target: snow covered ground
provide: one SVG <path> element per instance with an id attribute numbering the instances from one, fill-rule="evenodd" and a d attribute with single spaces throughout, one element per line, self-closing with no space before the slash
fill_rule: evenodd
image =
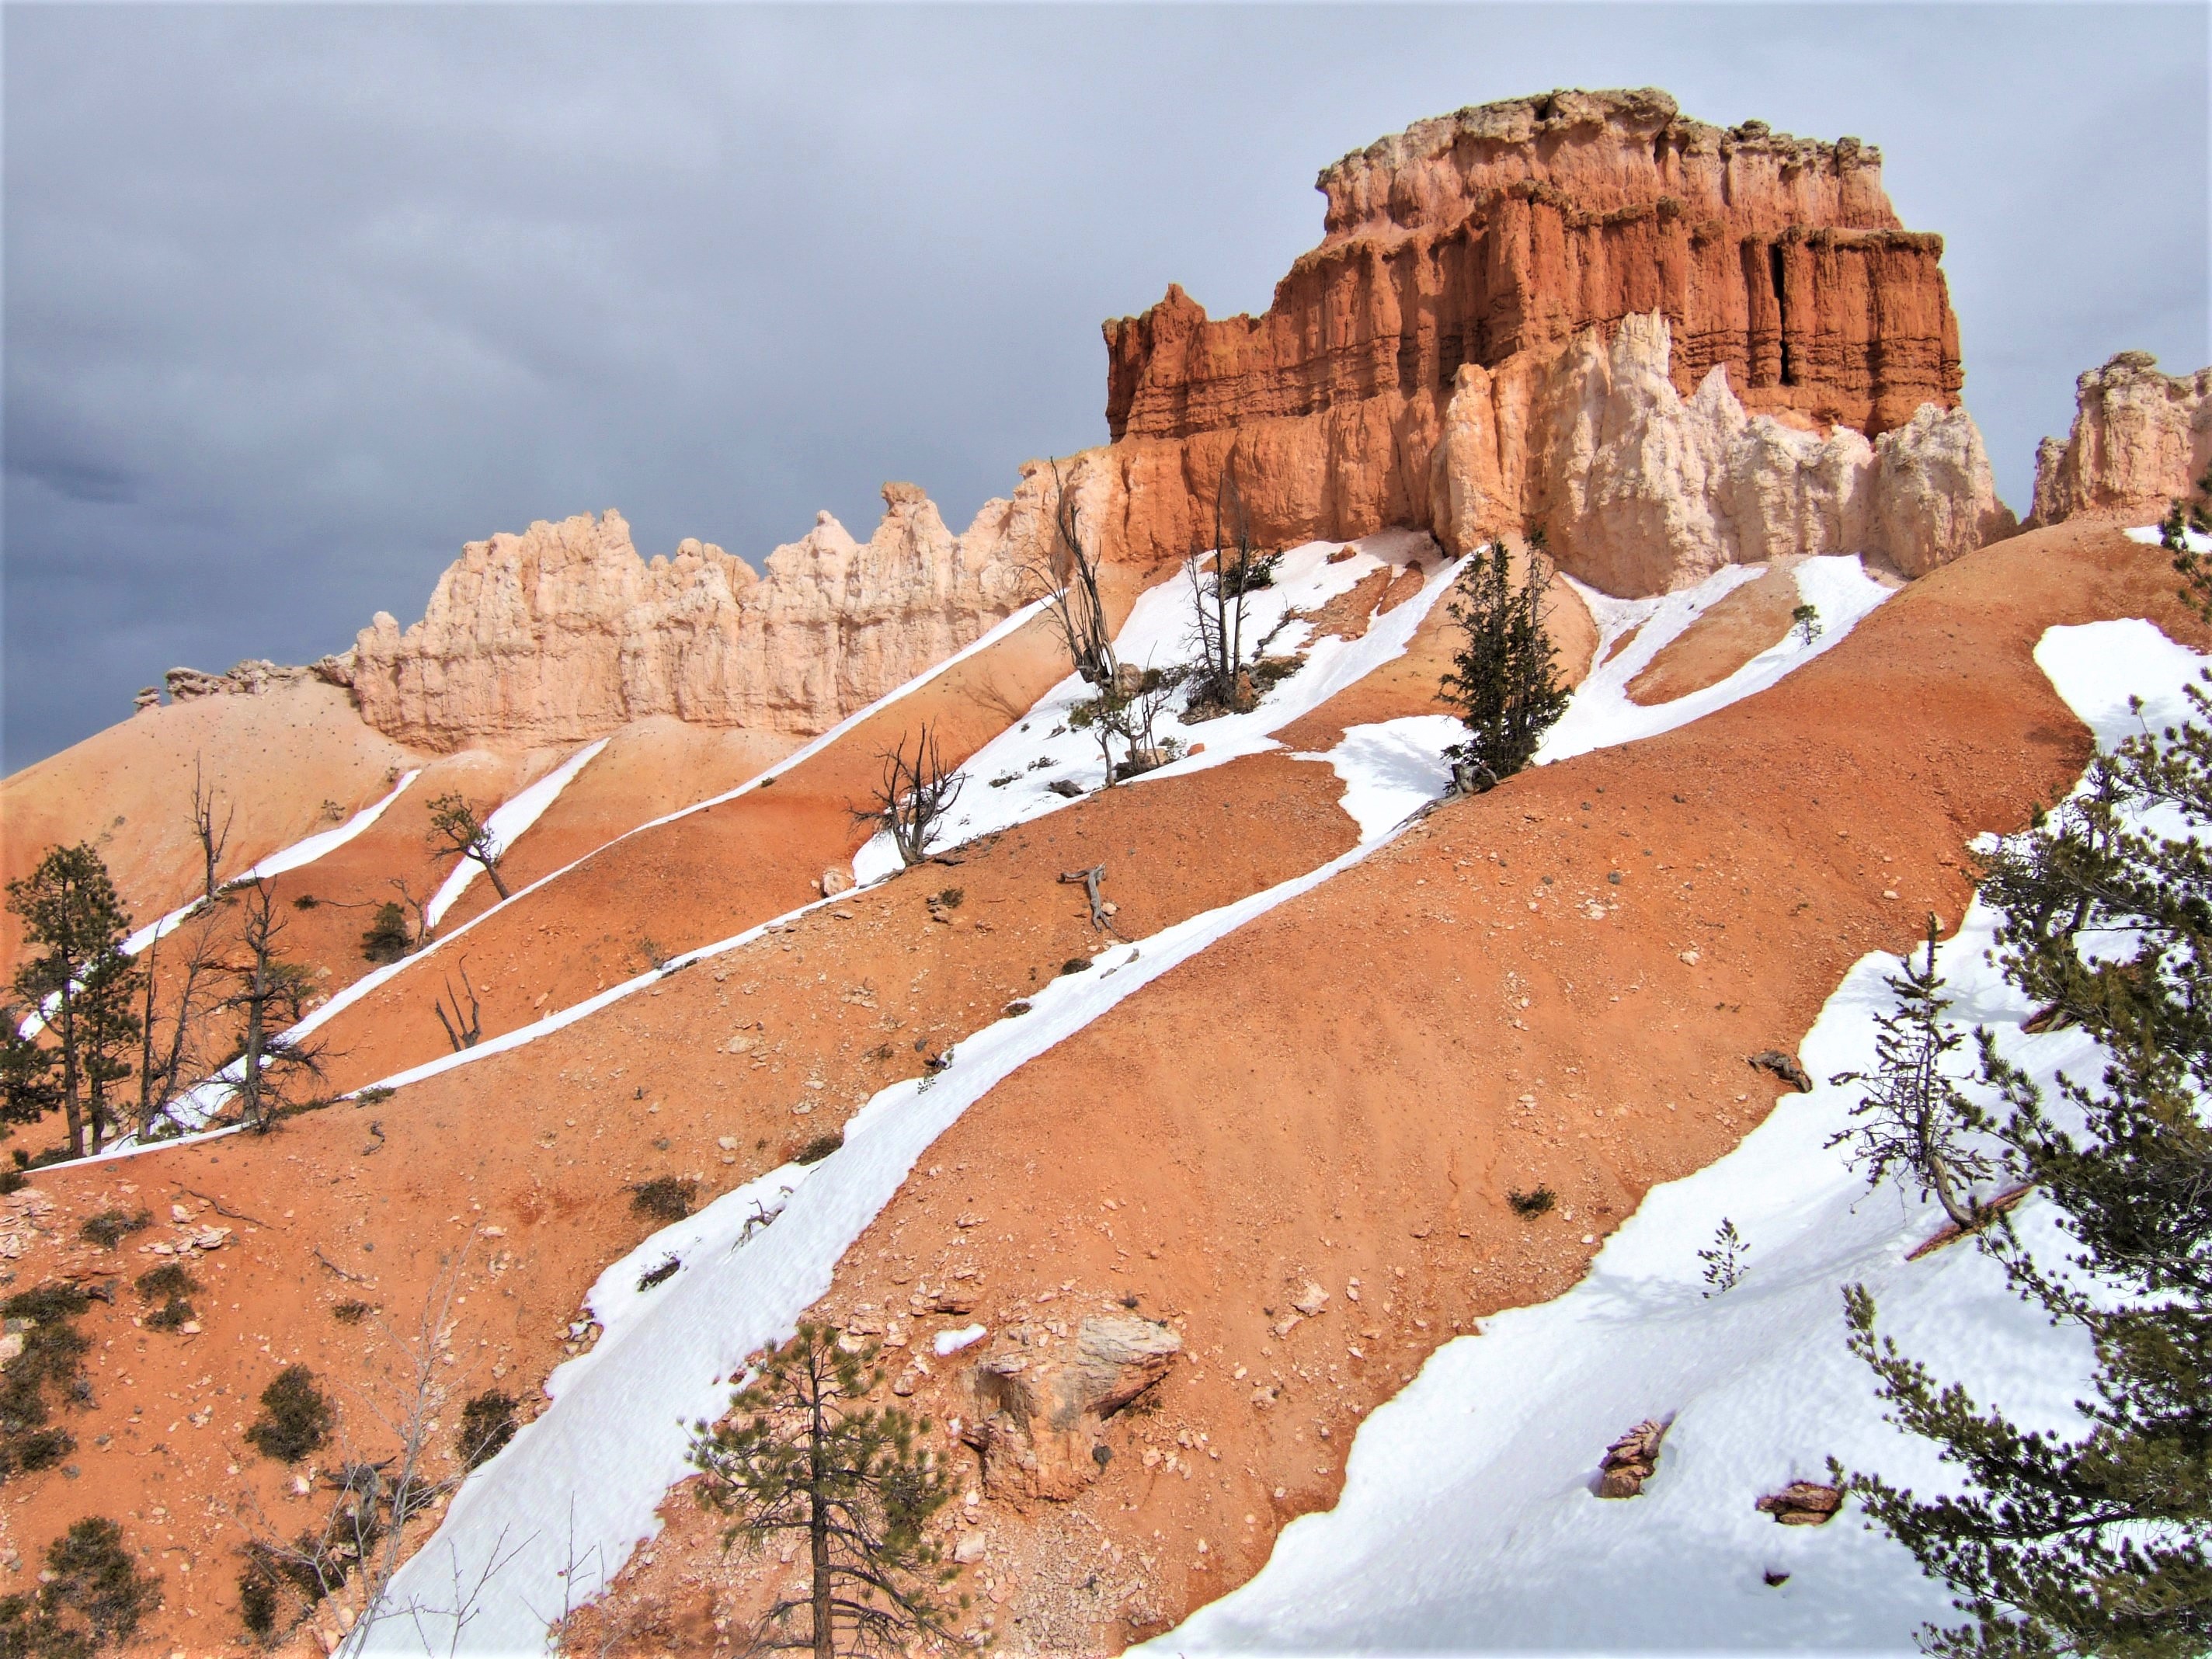
<path id="1" fill-rule="evenodd" d="M 1280 746 L 1271 735 L 1404 652 L 1419 626 L 1455 579 L 1462 562 L 1445 561 L 1425 534 L 1388 530 L 1350 544 L 1311 542 L 1283 553 L 1270 586 L 1248 594 L 1244 634 L 1246 660 L 1263 639 L 1269 656 L 1302 655 L 1304 665 L 1273 686 L 1250 712 L 1186 725 L 1175 711 L 1159 720 L 1155 735 L 1204 750 L 1132 781 L 1139 783 L 1182 775 Z M 958 771 L 962 789 L 942 836 L 945 846 L 1030 821 L 1073 803 L 1050 787 L 1066 782 L 1087 794 L 1105 782 L 1104 762 L 1090 732 L 1066 727 L 1069 710 L 1094 695 L 1093 688 L 1072 674 L 1043 697 L 1025 718 L 975 753 Z M 1140 596 L 1114 642 L 1119 661 L 1139 668 L 1170 668 L 1195 658 L 1189 584 L 1179 576 L 1154 586 Z M 1290 617 L 1292 611 L 1314 611 L 1377 571 L 1418 565 L 1425 574 L 1423 586 L 1376 620 L 1357 641 L 1333 635 L 1315 639 L 1311 623 Z M 854 855 L 854 875 L 864 885 L 897 871 L 900 859 L 888 833 L 878 833 Z"/>
<path id="2" fill-rule="evenodd" d="M 1506 1312 L 1437 1352 L 1413 1382 L 1359 1430 L 1337 1508 L 1291 1523 L 1259 1576 L 1141 1650 L 1164 1655 L 1840 1650 L 1910 1652 L 1919 1624 L 1951 1616 L 1948 1596 L 1901 1548 L 1848 1513 L 1823 1528 L 1782 1527 L 1753 1505 L 1794 1478 L 1821 1478 L 1829 1455 L 1931 1493 L 1955 1486 L 1930 1449 L 1883 1424 L 1870 1373 L 1844 1349 L 1841 1286 L 1860 1281 L 1877 1296 L 1884 1333 L 2028 1425 L 2069 1426 L 2090 1364 L 2086 1343 L 2010 1296 L 1997 1269 L 1969 1243 L 1905 1260 L 1943 1221 L 1940 1211 L 1891 1185 L 1870 1191 L 1827 1142 L 1857 1094 L 1825 1084 L 1790 1097 L 1728 1158 L 1652 1193 L 1598 1255 L 1589 1279 L 1551 1304 Z M 2140 621 L 2051 629 L 2035 653 L 2057 689 L 2107 747 L 2137 728 L 2125 699 L 2141 694 L 2154 729 L 2188 715 L 2181 693 L 2203 662 Z M 1995 916 L 1978 902 L 1939 953 L 1959 1027 L 1989 1026 L 2003 1052 L 2047 1085 L 2055 1075 L 2094 1076 L 2099 1053 L 2078 1030 L 2027 1036 L 2018 1028 L 2032 1010 L 1986 961 Z M 1897 959 L 1873 955 L 1853 967 L 1800 1048 L 1814 1078 L 1873 1065 L 1875 1015 L 1894 1006 L 1884 981 Z M 1673 1417 L 1655 1477 L 1634 1500 L 1600 1501 L 1591 1490 L 1604 1448 L 1641 1419 Z M 1733 1290 L 1707 1297 L 1698 1257 L 1725 1217 L 1748 1243 L 1747 1269 Z M 2039 1250 L 2057 1239 L 2048 1204 L 2033 1196 L 2014 1213 Z"/>
<path id="3" fill-rule="evenodd" d="M 1697 586 L 1656 598 L 1620 601 L 1574 581 L 1600 629 L 1599 660 L 1563 718 L 1549 731 L 1536 757 L 1539 765 L 1672 730 L 1767 688 L 1811 658 L 1831 649 L 1893 592 L 1869 576 L 1856 555 L 1808 557 L 1793 571 L 1801 598 L 1818 612 L 1820 630 L 1808 643 L 1796 629 L 1710 688 L 1656 706 L 1642 707 L 1628 700 L 1626 688 L 1660 653 L 1718 600 L 1764 574 L 1765 567 L 1727 566 Z M 1617 640 L 1642 624 L 1626 647 L 1609 656 Z"/>

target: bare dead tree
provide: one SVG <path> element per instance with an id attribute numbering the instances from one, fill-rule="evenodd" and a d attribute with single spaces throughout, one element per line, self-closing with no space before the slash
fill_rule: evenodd
<path id="1" fill-rule="evenodd" d="M 517 1553 L 501 1535 L 471 1585 L 458 1583 L 453 1607 L 390 1604 L 389 1588 L 406 1555 L 409 1523 L 430 1513 L 467 1475 L 466 1460 L 440 1472 L 432 1438 L 455 1391 L 440 1358 L 449 1346 L 474 1235 L 458 1251 L 443 1258 L 411 1329 L 398 1329 L 378 1314 L 375 1322 L 399 1358 L 386 1401 L 363 1391 L 359 1402 L 377 1425 L 381 1457 L 371 1458 L 354 1439 L 349 1416 L 338 1417 L 341 1456 L 322 1480 L 332 1496 L 319 1522 L 288 1540 L 262 1521 L 246 1548 L 240 1589 L 258 1579 L 271 1613 L 279 1591 L 289 1592 L 301 1619 L 349 1589 L 357 1615 L 337 1651 L 352 1655 L 366 1650 L 372 1628 L 386 1618 L 411 1616 L 420 1634 L 426 1618 L 451 1618 L 455 1648 L 486 1587 Z"/>
<path id="2" fill-rule="evenodd" d="M 429 816 L 427 840 L 435 852 L 475 861 L 484 871 L 501 901 L 512 896 L 499 871 L 503 852 L 487 821 L 480 817 L 463 795 L 453 792 L 434 799 L 427 805 Z"/>
<path id="3" fill-rule="evenodd" d="M 1199 663 L 1189 707 L 1198 717 L 1249 710 L 1257 697 L 1246 666 L 1243 635 L 1248 593 L 1272 584 L 1273 557 L 1261 552 L 1233 470 L 1225 466 L 1215 500 L 1213 546 L 1209 556 L 1194 552 L 1185 559 L 1185 574 L 1190 586 Z"/>
<path id="4" fill-rule="evenodd" d="M 890 833 L 905 866 L 913 866 L 927 858 L 943 819 L 956 802 L 965 782 L 957 769 L 945 767 L 934 727 L 924 723 L 909 759 L 903 737 L 896 749 L 881 754 L 882 770 L 869 808 L 854 811 L 857 821 L 876 823 Z"/>
<path id="5" fill-rule="evenodd" d="M 427 915 L 427 901 L 416 897 L 409 882 L 404 878 L 387 878 L 387 885 L 398 893 L 399 904 L 414 917 L 414 949 L 419 950 L 434 941 L 434 933 Z"/>
<path id="6" fill-rule="evenodd" d="M 235 802 L 231 803 L 224 812 L 220 830 L 216 829 L 216 816 L 218 797 L 212 786 L 203 785 L 200 758 L 196 755 L 194 787 L 191 812 L 195 834 L 202 850 L 204 867 L 204 902 L 212 904 L 218 892 L 216 869 L 228 842 L 235 812 Z"/>
<path id="7" fill-rule="evenodd" d="M 481 1039 L 481 1007 L 465 970 L 465 956 L 458 963 L 463 991 L 467 994 L 469 1007 L 465 1020 L 460 1011 L 460 996 L 454 992 L 449 977 L 445 981 L 444 995 L 433 1006 L 455 1053 L 474 1047 Z M 448 1018 L 447 1002 L 451 1003 L 451 1014 Z"/>
<path id="8" fill-rule="evenodd" d="M 296 1023 L 301 1015 L 309 978 L 303 967 L 280 958 L 276 947 L 287 927 L 274 903 L 273 889 L 268 882 L 258 878 L 246 883 L 240 890 L 240 928 L 247 961 L 231 969 L 240 984 L 222 1006 L 243 1012 L 246 1024 L 238 1093 L 246 1121 L 257 1129 L 266 1129 L 284 1100 L 286 1077 L 296 1073 L 320 1075 L 323 1049 L 286 1039 L 277 1021 Z"/>
<path id="9" fill-rule="evenodd" d="M 1073 671 L 1088 684 L 1106 688 L 1115 682 L 1116 665 L 1110 629 L 1098 586 L 1098 557 L 1085 542 L 1079 507 L 1055 458 L 1052 464 L 1055 490 L 1054 551 L 1030 568 L 1030 580 L 1050 602 L 1048 612 L 1067 653 Z"/>
<path id="10" fill-rule="evenodd" d="M 159 937 L 149 943 L 145 955 L 146 996 L 143 1024 L 137 1132 L 142 1137 L 150 1133 L 182 1088 L 188 1070 L 196 1075 L 203 1070 L 205 1025 L 222 1003 L 214 982 L 222 967 L 222 913 L 210 906 L 187 925 L 191 930 L 185 939 L 180 982 L 176 985 L 173 1002 L 164 1017 L 156 1006 L 156 972 Z"/>

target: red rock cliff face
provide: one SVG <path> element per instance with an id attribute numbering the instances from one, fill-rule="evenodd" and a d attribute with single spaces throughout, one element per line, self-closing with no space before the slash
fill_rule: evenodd
<path id="1" fill-rule="evenodd" d="M 1361 535 L 1388 524 L 1431 524 L 1431 459 L 1460 367 L 1531 373 L 1588 327 L 1608 335 L 1630 314 L 1663 315 L 1674 341 L 1669 377 L 1685 398 L 1717 366 L 1749 411 L 1858 429 L 1870 438 L 1907 422 L 1923 403 L 1952 409 L 1962 383 L 1957 329 L 1940 266 L 1942 239 L 1902 229 L 1881 185 L 1879 152 L 1849 137 L 1831 144 L 1773 134 L 1758 121 L 1728 130 L 1684 118 L 1664 92 L 1554 93 L 1478 107 L 1419 124 L 1326 168 L 1317 183 L 1328 199 L 1325 240 L 1285 277 L 1267 314 L 1214 320 L 1177 288 L 1142 316 L 1108 322 L 1109 422 L 1129 502 L 1121 531 L 1128 556 L 1156 557 L 1211 542 L 1212 499 L 1230 456 L 1262 534 L 1274 539 Z"/>

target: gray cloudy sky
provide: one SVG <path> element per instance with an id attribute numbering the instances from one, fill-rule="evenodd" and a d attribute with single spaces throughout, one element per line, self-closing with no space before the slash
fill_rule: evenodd
<path id="1" fill-rule="evenodd" d="M 1904 222 L 1942 233 L 1976 413 L 2010 500 L 2025 508 L 2035 439 L 2066 426 L 2075 374 L 2121 348 L 2148 348 L 2178 371 L 2212 361 L 2207 337 L 2207 17 L 2203 7 L 892 8 L 15 6 L 4 11 L 4 769 L 16 769 L 126 714 L 131 692 L 176 663 L 218 669 L 249 654 L 299 662 L 343 647 L 380 607 L 410 623 L 463 540 L 616 505 L 648 556 L 695 534 L 757 560 L 828 507 L 865 537 L 885 477 L 921 483 L 957 528 L 1030 456 L 1103 441 L 1102 318 L 1139 311 L 1178 280 L 1216 315 L 1266 307 L 1275 279 L 1320 234 L 1319 166 L 1424 115 L 1553 86 L 1665 86 L 1693 116 L 1878 143 Z"/>

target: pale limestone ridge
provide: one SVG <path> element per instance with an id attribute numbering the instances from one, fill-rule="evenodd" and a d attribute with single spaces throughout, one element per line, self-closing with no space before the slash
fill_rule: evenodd
<path id="1" fill-rule="evenodd" d="M 1509 363 L 1496 375 L 1472 364 L 1460 368 L 1431 472 L 1432 510 L 1440 540 L 1455 550 L 1540 524 L 1565 570 L 1616 596 L 1644 596 L 1696 584 L 1724 564 L 1826 553 L 1869 553 L 1914 577 L 2015 529 L 2013 515 L 2000 501 L 1980 436 L 1966 411 L 1923 404 L 1909 422 L 1872 442 L 1847 426 L 1812 431 L 1766 415 L 1748 415 L 1717 366 L 1686 399 L 1669 381 L 1670 333 L 1665 317 L 1654 313 L 1626 318 L 1609 342 L 1587 329 L 1547 365 Z"/>
<path id="2" fill-rule="evenodd" d="M 2172 500 L 2190 494 L 2212 462 L 2212 368 L 2179 377 L 2163 374 L 2150 353 L 2127 350 L 2077 378 L 2077 410 L 2068 439 L 2045 438 L 2039 447 L 2031 526 L 2040 526 L 2091 514 L 2152 524 L 2163 517 Z"/>
<path id="3" fill-rule="evenodd" d="M 1027 481 L 1016 500 L 987 502 L 965 536 L 953 537 L 924 493 L 909 483 L 884 485 L 885 516 L 864 544 L 825 512 L 805 537 L 769 554 L 762 574 L 715 545 L 685 539 L 672 557 L 640 558 L 619 514 L 585 514 L 471 544 L 441 578 L 422 621 L 403 632 L 392 615 L 380 612 L 348 654 L 317 666 L 349 684 L 368 723 L 404 743 L 440 751 L 475 744 L 511 748 L 588 740 L 647 715 L 668 714 L 697 724 L 812 736 L 965 646 L 1023 602 L 1023 563 L 1047 521 Z"/>

